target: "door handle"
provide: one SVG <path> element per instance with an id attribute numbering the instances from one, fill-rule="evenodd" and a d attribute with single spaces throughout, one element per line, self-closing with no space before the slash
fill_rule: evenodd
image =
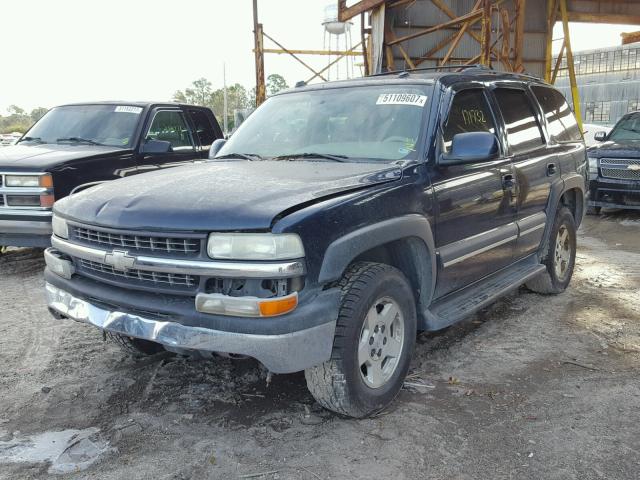
<path id="1" fill-rule="evenodd" d="M 547 176 L 551 176 L 555 174 L 557 171 L 557 167 L 555 163 L 551 163 L 547 164 Z"/>
<path id="2" fill-rule="evenodd" d="M 515 187 L 515 180 L 514 175 L 510 174 L 507 174 L 502 177 L 502 181 L 503 187 L 506 190 L 513 190 Z"/>

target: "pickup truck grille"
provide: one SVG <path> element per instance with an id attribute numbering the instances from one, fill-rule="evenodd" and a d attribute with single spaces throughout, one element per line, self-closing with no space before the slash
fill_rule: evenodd
<path id="1" fill-rule="evenodd" d="M 192 289 L 199 284 L 199 277 L 185 274 L 176 274 L 153 272 L 134 269 L 124 271 L 120 271 L 115 269 L 109 265 L 82 259 L 81 258 L 78 262 L 81 269 L 90 273 L 98 274 L 99 276 L 113 280 L 121 281 L 126 278 L 132 285 L 138 284 L 142 286 L 167 286 L 188 289 Z"/>
<path id="2" fill-rule="evenodd" d="M 73 237 L 83 243 L 120 248 L 125 248 L 129 250 L 151 253 L 156 253 L 176 255 L 196 256 L 200 253 L 201 243 L 200 239 L 194 238 L 176 238 L 160 236 L 138 235 L 134 235 L 118 233 L 113 233 L 77 226 L 72 226 L 72 233 Z"/>
<path id="3" fill-rule="evenodd" d="M 1 193 L 0 196 L 0 207 L 6 206 L 5 205 L 5 200 L 3 195 Z"/>
<path id="4" fill-rule="evenodd" d="M 600 161 L 600 167 L 602 176 L 608 178 L 632 180 L 640 180 L 640 159 L 622 159 L 602 158 Z"/>

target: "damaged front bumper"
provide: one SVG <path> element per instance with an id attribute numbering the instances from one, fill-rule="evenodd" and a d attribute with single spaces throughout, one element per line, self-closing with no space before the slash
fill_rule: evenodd
<path id="1" fill-rule="evenodd" d="M 276 334 L 259 334 L 234 332 L 212 329 L 199 326 L 190 326 L 175 322 L 148 318 L 140 314 L 129 313 L 82 299 L 48 282 L 46 286 L 47 304 L 56 318 L 68 318 L 89 324 L 107 331 L 127 336 L 156 342 L 175 349 L 238 354 L 253 357 L 275 373 L 289 373 L 303 370 L 328 360 L 331 354 L 336 323 L 335 319 L 331 321 L 300 330 Z M 324 312 L 317 307 L 325 306 L 323 301 L 318 301 L 318 306 L 308 305 L 291 314 L 291 317 L 316 314 L 322 316 Z"/>

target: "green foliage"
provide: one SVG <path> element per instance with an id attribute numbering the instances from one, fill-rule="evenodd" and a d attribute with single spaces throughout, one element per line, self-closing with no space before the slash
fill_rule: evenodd
<path id="1" fill-rule="evenodd" d="M 17 132 L 24 133 L 38 120 L 47 112 L 47 109 L 43 107 L 34 108 L 29 114 L 23 109 L 15 105 L 12 105 L 7 109 L 8 115 L 4 116 L 0 115 L 0 134 Z"/>
<path id="2" fill-rule="evenodd" d="M 267 77 L 266 84 L 266 91 L 267 95 L 273 95 L 277 93 L 282 90 L 289 88 L 289 87 L 285 79 L 281 75 L 277 74 L 271 74 Z"/>

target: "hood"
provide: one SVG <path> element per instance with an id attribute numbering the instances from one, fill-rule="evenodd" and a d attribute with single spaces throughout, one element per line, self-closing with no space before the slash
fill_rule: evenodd
<path id="1" fill-rule="evenodd" d="M 396 165 L 365 163 L 337 163 L 302 161 L 215 161 L 138 175 L 106 183 L 61 200 L 55 207 L 55 211 L 63 216 L 84 223 L 127 229 L 209 231 L 268 230 L 274 218 L 280 213 L 327 197 L 372 185 L 400 179 L 403 171 Z"/>
<path id="2" fill-rule="evenodd" d="M 99 155 L 107 154 L 116 152 L 120 154 L 127 151 L 116 147 L 89 145 L 53 144 L 26 144 L 20 143 L 16 145 L 0 148 L 0 170 L 16 171 L 18 172 L 22 171 L 47 170 L 67 161 Z"/>
<path id="3" fill-rule="evenodd" d="M 626 141 L 622 142 L 616 141 L 606 141 L 591 147 L 588 150 L 589 156 L 600 158 L 604 157 L 623 158 L 640 158 L 640 140 L 636 141 Z"/>

